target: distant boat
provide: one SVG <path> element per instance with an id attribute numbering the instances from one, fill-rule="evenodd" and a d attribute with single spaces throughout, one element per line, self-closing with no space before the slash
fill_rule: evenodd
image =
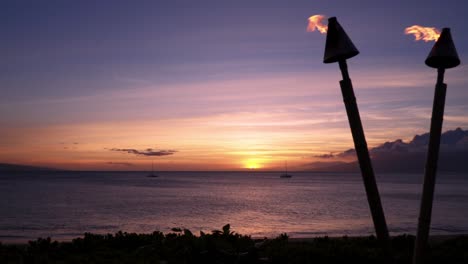
<path id="1" fill-rule="evenodd" d="M 148 174 L 147 177 L 155 178 L 159 176 L 158 175 L 154 173 L 154 162 L 152 162 L 152 169 L 151 174 Z"/>
<path id="2" fill-rule="evenodd" d="M 280 177 L 281 178 L 290 178 L 293 176 L 290 174 L 288 174 L 287 169 L 287 160 L 285 163 L 285 173 L 281 174 Z"/>

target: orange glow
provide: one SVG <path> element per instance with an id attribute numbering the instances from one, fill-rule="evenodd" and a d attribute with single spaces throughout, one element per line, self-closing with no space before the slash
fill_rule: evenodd
<path id="1" fill-rule="evenodd" d="M 103 113 L 112 108 L 110 121 L 103 115 L 87 120 L 64 120 L 59 122 L 12 124 L 1 122 L 0 137 L 0 163 L 24 164 L 71 170 L 150 170 L 153 159 L 157 171 L 174 170 L 264 170 L 283 171 L 285 159 L 296 170 L 308 169 L 310 163 L 324 161 L 316 156 L 329 153 L 337 153 L 352 147 L 352 138 L 347 130 L 348 122 L 344 110 L 336 107 L 336 99 L 323 100 L 322 93 L 328 96 L 335 84 L 323 81 L 333 76 L 323 72 L 311 74 L 283 75 L 224 81 L 205 81 L 191 84 L 141 88 L 139 93 L 129 90 L 120 90 L 90 98 L 59 102 L 49 101 L 21 104 L 24 113 L 32 113 L 49 105 L 58 108 L 66 102 L 66 109 L 81 109 L 91 103 L 99 106 Z M 424 120 L 426 116 L 425 110 L 415 106 L 394 111 L 411 113 L 405 124 L 398 128 L 387 129 L 379 126 L 395 118 L 393 113 L 373 111 L 366 114 L 372 128 L 368 134 L 368 145 L 374 146 L 390 139 L 399 138 L 414 134 L 413 119 Z M 411 72 L 398 68 L 383 71 L 371 69 L 372 79 L 366 74 L 352 76 L 360 80 L 360 87 L 364 89 L 403 87 L 419 87 L 418 85 L 432 85 L 427 71 Z M 152 158 L 108 150 L 114 148 L 126 148 L 145 149 L 149 147 L 159 149 L 173 149 L 179 151 L 173 155 Z M 206 107 L 203 112 L 194 111 L 185 117 L 179 113 L 180 104 L 193 101 Z M 240 107 L 232 102 L 252 102 L 258 98 L 264 98 L 266 94 L 273 99 L 262 102 L 262 107 L 248 105 Z M 164 109 L 156 109 L 146 100 L 178 101 Z M 310 97 L 315 101 L 289 101 L 291 94 Z M 128 112 L 127 108 L 118 107 L 124 102 L 137 108 L 142 112 Z M 451 116 L 451 122 L 468 122 L 466 116 Z M 317 89 L 310 89 L 310 83 L 314 83 Z M 289 85 L 294 90 L 281 89 Z M 75 115 L 70 113 L 72 119 Z"/>
<path id="2" fill-rule="evenodd" d="M 317 30 L 321 33 L 324 34 L 326 33 L 328 28 L 327 25 L 323 24 L 323 20 L 327 18 L 323 15 L 315 15 L 308 18 L 309 23 L 308 24 L 307 31 L 310 32 Z"/>
<path id="3" fill-rule="evenodd" d="M 440 35 L 440 31 L 437 29 L 433 27 L 423 27 L 418 25 L 415 25 L 405 28 L 405 34 L 409 35 L 412 34 L 415 36 L 415 41 L 417 41 L 422 40 L 426 42 L 433 41 L 437 41 Z"/>
<path id="4" fill-rule="evenodd" d="M 261 166 L 258 161 L 257 159 L 249 159 L 245 161 L 245 168 L 250 169 L 257 169 L 261 168 Z"/>

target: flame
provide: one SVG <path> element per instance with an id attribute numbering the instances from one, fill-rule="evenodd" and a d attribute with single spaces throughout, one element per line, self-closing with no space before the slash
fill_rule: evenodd
<path id="1" fill-rule="evenodd" d="M 324 34 L 327 33 L 327 29 L 328 29 L 327 25 L 323 24 L 323 20 L 327 18 L 323 15 L 315 15 L 310 17 L 309 16 L 308 21 L 309 21 L 307 29 L 308 32 L 312 32 L 316 30 L 317 29 L 320 33 Z"/>
<path id="2" fill-rule="evenodd" d="M 424 27 L 417 25 L 413 25 L 413 26 L 405 28 L 405 34 L 410 35 L 408 34 L 412 34 L 415 36 L 415 40 L 417 41 L 422 40 L 426 42 L 433 41 L 437 41 L 440 35 L 440 31 L 437 29 L 433 27 Z"/>

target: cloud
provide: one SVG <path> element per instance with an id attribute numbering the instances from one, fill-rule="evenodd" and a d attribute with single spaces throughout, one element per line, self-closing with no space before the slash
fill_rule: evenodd
<path id="1" fill-rule="evenodd" d="M 313 157 L 324 159 L 328 159 L 335 158 L 335 155 L 331 153 L 329 154 L 316 155 Z"/>
<path id="2" fill-rule="evenodd" d="M 123 152 L 131 154 L 146 156 L 165 156 L 172 155 L 178 151 L 174 150 L 157 150 L 150 148 L 144 149 L 146 150 L 128 149 L 113 148 L 108 150 L 111 150 L 109 151 Z"/>
<path id="3" fill-rule="evenodd" d="M 415 135 L 413 139 L 408 142 L 398 139 L 394 141 L 386 142 L 369 150 L 372 156 L 379 156 L 389 154 L 416 153 L 426 153 L 429 140 L 429 132 L 421 135 Z M 460 128 L 456 128 L 458 129 L 447 131 L 441 135 L 441 152 L 455 152 L 468 150 L 468 131 L 465 131 Z M 335 154 L 327 154 L 318 156 L 316 157 L 329 158 L 339 158 L 356 157 L 355 149 L 351 149 Z"/>
<path id="4" fill-rule="evenodd" d="M 349 149 L 345 151 L 337 154 L 335 155 L 337 158 L 348 159 L 352 159 L 356 158 L 356 151 L 353 149 Z"/>
<path id="5" fill-rule="evenodd" d="M 111 165 L 126 166 L 131 167 L 129 166 L 134 166 L 134 164 L 127 162 L 107 162 L 107 164 Z"/>
<path id="6" fill-rule="evenodd" d="M 335 153 L 323 154 L 314 156 L 315 158 L 324 159 L 330 159 L 349 160 L 356 159 L 356 153 L 354 149 L 348 149 L 348 150 L 334 154 Z"/>
<path id="7" fill-rule="evenodd" d="M 78 142 L 59 142 L 60 145 L 69 145 L 70 144 L 77 145 L 80 143 Z"/>
<path id="8" fill-rule="evenodd" d="M 421 135 L 415 135 L 413 139 L 407 143 L 399 139 L 392 142 L 387 142 L 370 150 L 371 155 L 389 154 L 412 153 L 425 153 L 427 150 L 430 134 L 426 133 Z M 441 152 L 453 152 L 468 151 L 468 131 L 465 131 L 460 128 L 453 130 L 449 130 L 442 134 L 440 144 Z"/>
<path id="9" fill-rule="evenodd" d="M 377 171 L 394 172 L 422 172 L 424 168 L 429 140 L 429 132 L 421 135 L 415 135 L 413 139 L 408 142 L 398 139 L 394 141 L 386 142 L 369 150 L 375 170 Z M 466 160 L 468 160 L 468 131 L 457 128 L 458 129 L 447 131 L 441 135 L 441 140 L 438 167 L 441 171 L 468 171 L 468 166 L 466 166 Z M 341 171 L 357 170 L 356 154 L 354 149 L 350 149 L 336 154 L 327 154 L 316 156 L 318 158 L 326 159 L 326 162 L 317 162 L 309 165 L 314 169 L 321 169 Z"/>
<path id="10" fill-rule="evenodd" d="M 63 149 L 68 150 L 74 150 L 78 149 L 78 147 L 79 143 L 77 142 L 59 142 L 59 145 L 63 145 Z"/>

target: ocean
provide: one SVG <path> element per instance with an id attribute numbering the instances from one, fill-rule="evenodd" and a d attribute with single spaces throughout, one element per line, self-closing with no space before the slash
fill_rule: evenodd
<path id="1" fill-rule="evenodd" d="M 64 241 L 80 236 L 87 232 L 105 234 L 119 231 L 145 233 L 156 231 L 169 232 L 171 228 L 180 227 L 189 229 L 196 234 L 200 231 L 209 232 L 229 223 L 234 231 L 254 237 L 273 237 L 286 232 L 290 237 L 339 236 L 365 236 L 373 234 L 373 227 L 360 173 L 328 173 L 294 172 L 290 179 L 279 178 L 280 173 L 251 171 L 246 172 L 161 172 L 159 178 L 148 178 L 146 172 L 23 172 L 10 173 L 0 172 L 0 242 L 9 243 L 25 242 L 40 237 L 50 237 L 55 240 Z M 422 186 L 423 174 L 380 174 L 377 180 L 389 228 L 391 234 L 415 233 Z M 468 233 L 468 175 L 439 173 L 437 182 L 433 212 L 431 235 Z"/>

